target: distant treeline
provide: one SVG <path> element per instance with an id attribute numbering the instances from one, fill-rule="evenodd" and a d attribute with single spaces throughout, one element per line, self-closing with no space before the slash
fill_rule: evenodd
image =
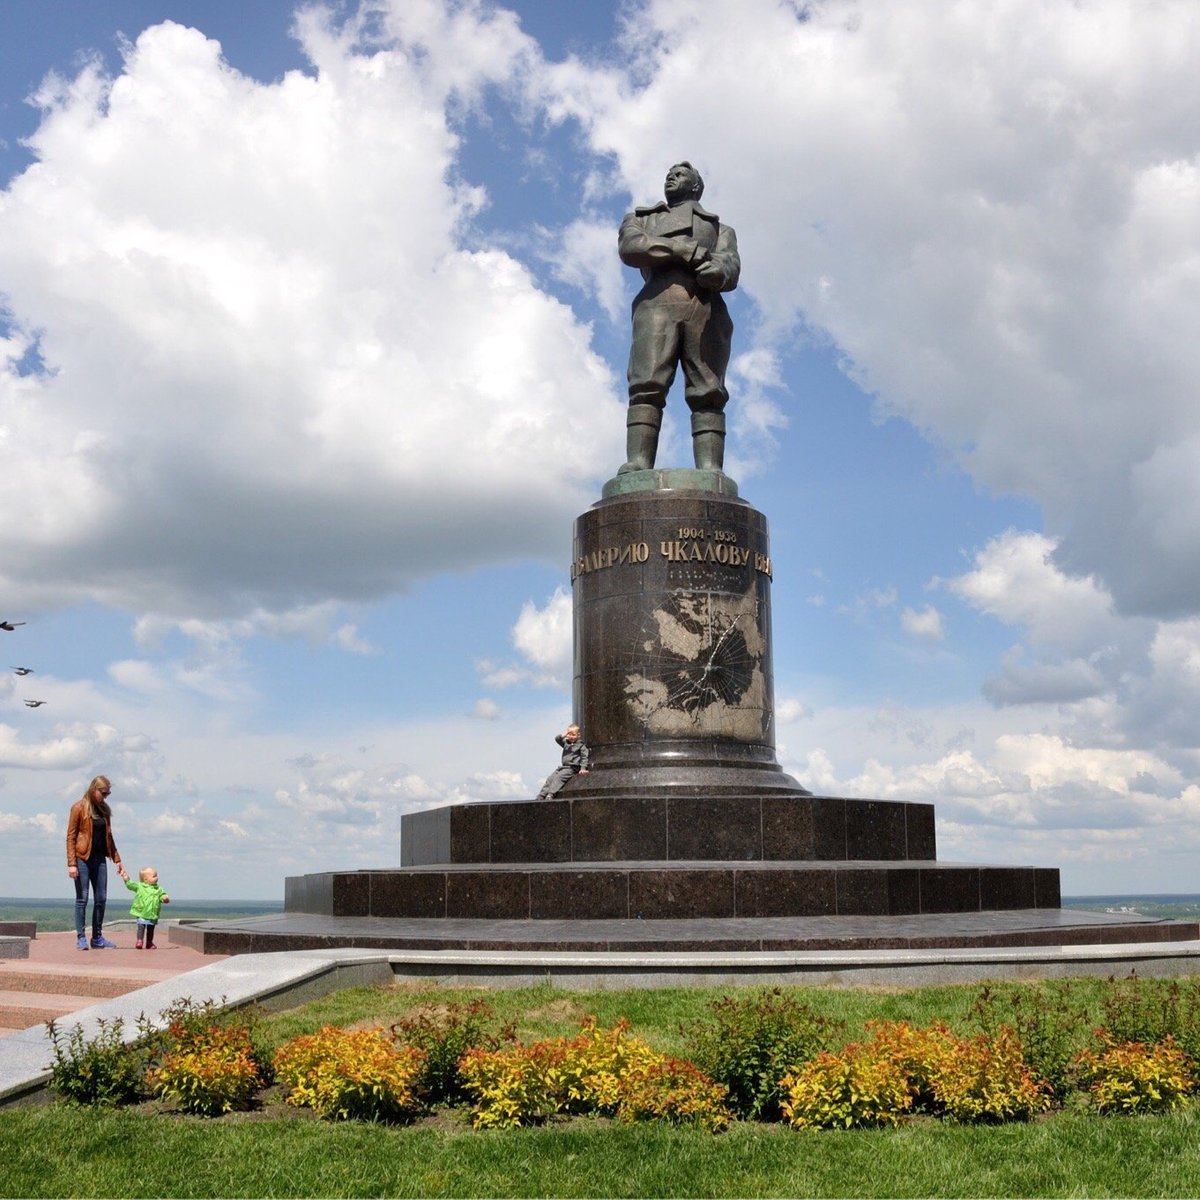
<path id="1" fill-rule="evenodd" d="M 49 933 L 74 929 L 74 901 L 69 899 L 0 897 L 0 921 L 35 921 L 40 931 Z M 163 910 L 163 919 L 228 919 L 272 914 L 284 911 L 282 902 L 233 900 L 219 901 L 195 901 L 172 898 L 171 906 Z M 119 895 L 110 890 L 105 924 L 122 919 L 128 915 L 128 905 L 120 903 L 126 894 L 123 890 Z"/>
<path id="2" fill-rule="evenodd" d="M 1200 894 L 1154 894 L 1150 895 L 1122 895 L 1063 897 L 1063 908 L 1103 912 L 1115 912 L 1134 911 L 1148 917 L 1167 919 L 1192 919 L 1200 917 Z"/>

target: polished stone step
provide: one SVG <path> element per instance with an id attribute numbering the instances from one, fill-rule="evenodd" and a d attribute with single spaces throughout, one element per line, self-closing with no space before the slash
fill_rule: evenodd
<path id="1" fill-rule="evenodd" d="M 694 919 L 842 915 L 894 915 L 1059 907 L 1059 871 L 1055 868 L 946 864 L 926 860 L 900 864 L 885 861 L 785 862 L 708 861 L 668 862 L 458 864 L 401 869 L 330 872 L 287 878 L 285 885 L 285 911 L 336 916 L 495 919 Z"/>
<path id="2" fill-rule="evenodd" d="M 898 801 L 770 793 L 719 795 L 568 795 L 549 801 L 478 802 L 447 806 L 401 815 L 401 867 L 477 863 L 577 863 L 649 860 L 810 861 L 872 860 L 925 861 L 937 859 L 933 804 Z"/>

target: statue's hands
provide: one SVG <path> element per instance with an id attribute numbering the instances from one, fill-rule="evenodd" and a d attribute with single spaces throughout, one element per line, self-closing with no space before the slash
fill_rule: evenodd
<path id="1" fill-rule="evenodd" d="M 709 259 L 702 264 L 696 271 L 697 281 L 707 287 L 719 290 L 725 281 L 724 274 L 720 267 Z"/>

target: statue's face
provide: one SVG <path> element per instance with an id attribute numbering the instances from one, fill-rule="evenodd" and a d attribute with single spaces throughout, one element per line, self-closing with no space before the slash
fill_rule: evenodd
<path id="1" fill-rule="evenodd" d="M 683 165 L 676 165 L 671 167 L 667 174 L 664 187 L 665 195 L 668 203 L 673 203 L 693 197 L 696 186 L 696 178 L 693 172 Z"/>

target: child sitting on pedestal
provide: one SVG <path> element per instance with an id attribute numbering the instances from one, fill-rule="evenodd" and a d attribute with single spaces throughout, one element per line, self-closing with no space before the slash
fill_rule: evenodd
<path id="1" fill-rule="evenodd" d="M 537 800 L 548 800 L 554 798 L 568 780 L 579 774 L 588 774 L 590 759 L 589 748 L 582 742 L 580 726 L 572 723 L 561 735 L 556 735 L 555 740 L 562 749 L 562 765 L 554 770 L 546 780 L 537 796 Z"/>

